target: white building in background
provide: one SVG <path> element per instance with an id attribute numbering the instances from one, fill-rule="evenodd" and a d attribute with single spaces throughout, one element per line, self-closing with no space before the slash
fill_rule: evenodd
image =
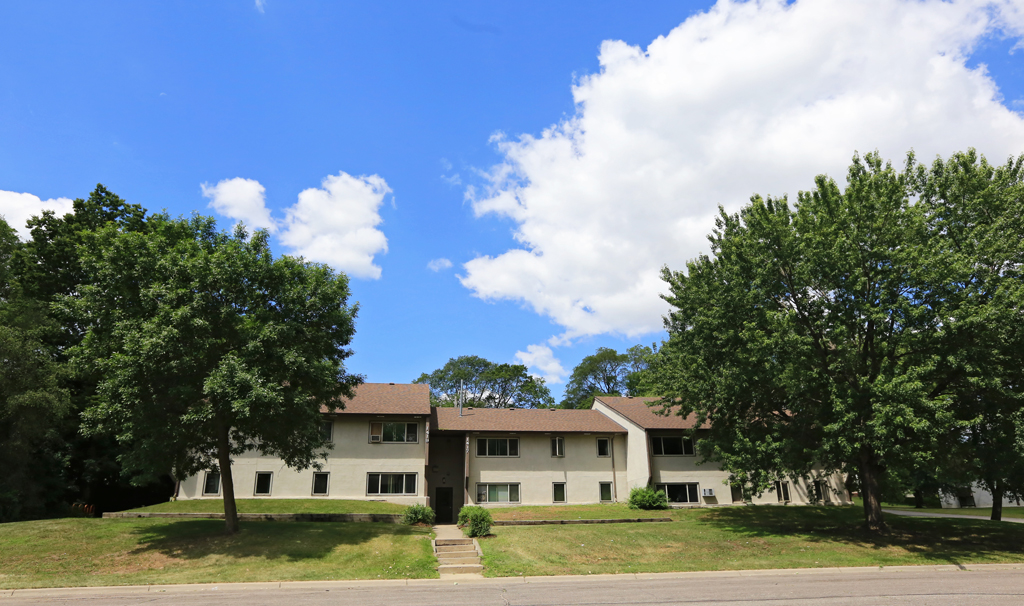
<path id="1" fill-rule="evenodd" d="M 651 485 L 666 492 L 672 505 L 743 505 L 742 495 L 727 484 L 729 474 L 711 464 L 701 465 L 692 438 L 694 419 L 656 413 L 647 405 L 658 398 L 598 397 L 592 410 L 452 408 L 431 408 L 427 384 L 361 384 L 343 410 L 323 408 L 324 430 L 333 444 L 321 470 L 294 471 L 277 458 L 250 453 L 236 458 L 231 467 L 236 497 L 352 499 L 427 504 L 434 508 L 440 522 L 452 521 L 463 504 L 490 506 L 574 504 L 626 501 L 630 488 Z M 835 475 L 781 482 L 754 503 L 849 503 L 841 476 Z M 178 499 L 221 498 L 220 474 L 211 470 L 186 479 L 180 486 Z"/>

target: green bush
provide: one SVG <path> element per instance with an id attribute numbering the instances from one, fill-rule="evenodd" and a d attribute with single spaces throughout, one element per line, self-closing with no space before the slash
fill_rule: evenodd
<path id="1" fill-rule="evenodd" d="M 465 506 L 460 511 L 458 518 L 458 525 L 468 527 L 470 537 L 476 537 L 488 535 L 493 521 L 488 509 L 477 506 Z"/>
<path id="2" fill-rule="evenodd" d="M 432 525 L 435 520 L 435 513 L 431 508 L 424 505 L 417 504 L 409 507 L 402 513 L 402 523 L 411 525 L 418 523 L 422 523 Z"/>
<path id="3" fill-rule="evenodd" d="M 640 509 L 644 510 L 663 509 L 667 508 L 668 504 L 667 496 L 664 492 L 648 487 L 635 487 L 630 492 L 628 500 L 628 507 L 631 509 Z"/>

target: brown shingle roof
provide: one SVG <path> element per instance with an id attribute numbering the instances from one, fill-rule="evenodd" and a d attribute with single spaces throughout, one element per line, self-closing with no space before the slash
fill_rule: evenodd
<path id="1" fill-rule="evenodd" d="M 693 429 L 696 424 L 696 418 L 694 414 L 683 417 L 677 414 L 678 407 L 670 407 L 668 415 L 656 414 L 663 408 L 659 405 L 649 407 L 648 402 L 657 402 L 660 398 L 652 397 L 596 396 L 596 399 L 600 401 L 629 420 L 645 429 Z M 708 428 L 707 423 L 701 428 Z"/>
<path id="2" fill-rule="evenodd" d="M 600 412 L 591 410 L 541 409 L 464 408 L 463 416 L 459 418 L 458 409 L 452 407 L 434 408 L 431 421 L 432 430 L 451 431 L 549 432 L 556 433 L 588 432 L 593 433 L 627 433 L 624 428 Z"/>
<path id="3" fill-rule="evenodd" d="M 429 385 L 422 384 L 364 383 L 354 388 L 355 396 L 352 400 L 344 400 L 345 410 L 331 409 L 327 406 L 321 406 L 321 412 L 331 412 L 347 414 L 378 414 L 413 415 L 430 415 Z"/>

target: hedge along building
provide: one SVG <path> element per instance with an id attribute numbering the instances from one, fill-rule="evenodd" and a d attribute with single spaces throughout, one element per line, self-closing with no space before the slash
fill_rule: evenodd
<path id="1" fill-rule="evenodd" d="M 406 504 L 427 504 L 436 510 L 439 522 L 452 521 L 465 503 L 486 506 L 576 504 L 625 501 L 632 487 L 652 485 L 665 491 L 673 505 L 706 505 L 742 503 L 742 497 L 727 486 L 729 474 L 713 464 L 701 465 L 692 441 L 695 426 L 692 418 L 658 414 L 647 405 L 658 398 L 598 397 L 592 410 L 533 409 L 431 408 L 428 385 L 361 384 L 343 409 L 323 407 L 324 431 L 332 443 L 321 469 L 293 470 L 279 459 L 250 452 L 235 458 L 232 465 L 236 497 L 377 500 Z M 841 478 L 837 476 L 780 482 L 775 491 L 754 500 L 758 503 L 848 502 Z M 179 494 L 180 499 L 221 498 L 219 473 L 211 470 L 183 480 Z"/>

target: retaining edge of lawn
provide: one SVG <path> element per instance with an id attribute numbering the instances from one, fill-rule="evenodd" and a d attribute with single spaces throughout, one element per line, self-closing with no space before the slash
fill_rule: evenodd
<path id="1" fill-rule="evenodd" d="M 252 513 L 239 513 L 237 518 L 241 521 L 287 521 L 310 522 L 371 522 L 401 524 L 402 514 L 339 513 L 335 514 L 327 513 L 270 514 Z M 224 513 L 166 512 L 137 512 L 126 511 L 122 512 L 110 512 L 102 514 L 103 519 L 143 518 L 188 519 L 224 519 Z"/>
<path id="2" fill-rule="evenodd" d="M 494 526 L 544 525 L 575 524 L 606 524 L 629 523 L 660 522 L 673 522 L 672 518 L 666 517 L 661 518 L 631 518 L 609 519 L 582 519 L 550 520 L 495 520 L 490 524 Z"/>

